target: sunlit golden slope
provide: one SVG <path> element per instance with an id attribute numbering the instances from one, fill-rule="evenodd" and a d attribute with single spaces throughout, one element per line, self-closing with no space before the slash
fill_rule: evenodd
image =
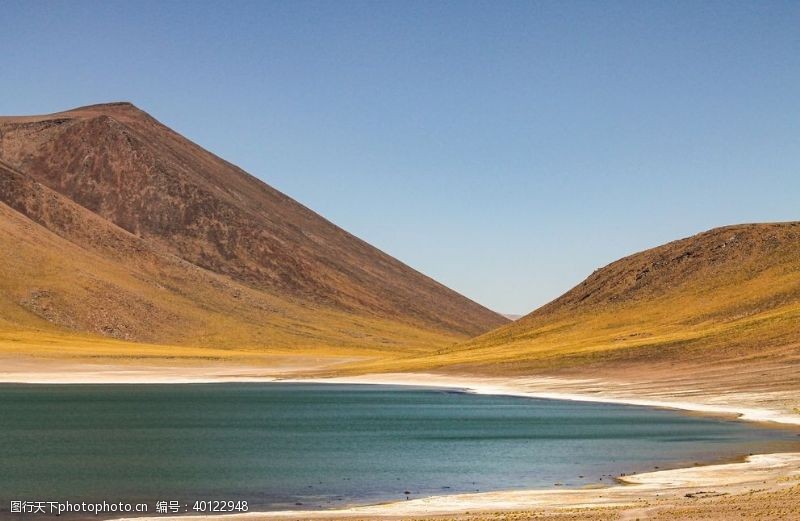
<path id="1" fill-rule="evenodd" d="M 596 271 L 583 282 L 559 298 L 515 322 L 453 347 L 441 349 L 437 355 L 411 358 L 393 365 L 390 369 L 421 369 L 426 368 L 477 369 L 510 374 L 546 369 L 614 366 L 655 362 L 707 363 L 765 359 L 800 358 L 800 223 L 738 225 L 716 229 L 626 257 Z"/>

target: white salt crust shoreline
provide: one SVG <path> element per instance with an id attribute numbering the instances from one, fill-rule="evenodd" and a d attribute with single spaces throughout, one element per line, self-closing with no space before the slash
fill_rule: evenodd
<path id="1" fill-rule="evenodd" d="M 800 414 L 766 408 L 744 406 L 731 404 L 721 405 L 678 399 L 647 399 L 632 397 L 617 397 L 600 394 L 587 394 L 571 392 L 561 392 L 542 390 L 542 386 L 547 387 L 548 383 L 559 384 L 567 380 L 552 378 L 527 378 L 463 377 L 432 374 L 394 373 L 388 374 L 320 379 L 285 379 L 279 380 L 285 382 L 370 384 L 416 386 L 443 388 L 455 388 L 477 394 L 499 395 L 546 399 L 618 404 L 682 410 L 713 415 L 730 415 L 744 421 L 765 422 L 800 426 Z M 595 382 L 586 380 L 587 385 Z"/>

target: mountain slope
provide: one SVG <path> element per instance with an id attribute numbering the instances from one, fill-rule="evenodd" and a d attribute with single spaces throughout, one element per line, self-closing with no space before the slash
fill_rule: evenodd
<path id="1" fill-rule="evenodd" d="M 626 364 L 673 363 L 704 363 L 775 359 L 800 359 L 800 222 L 740 225 L 719 228 L 626 257 L 596 271 L 580 284 L 562 296 L 515 322 L 430 356 L 404 362 L 409 368 L 444 367 L 488 370 L 510 374 L 547 369 L 579 368 L 588 366 L 618 368 Z"/>
<path id="2" fill-rule="evenodd" d="M 124 340 L 210 347 L 241 348 L 268 347 L 277 349 L 324 347 L 412 350 L 447 340 L 450 336 L 384 320 L 361 317 L 343 312 L 309 307 L 259 291 L 193 265 L 173 255 L 164 252 L 0 162 L 0 199 L 13 201 L 13 206 L 0 204 L 0 329 L 13 331 L 30 330 L 51 333 L 92 333 Z"/>
<path id="3" fill-rule="evenodd" d="M 503 318 L 430 279 L 367 244 L 237 168 L 178 135 L 128 103 L 88 107 L 48 116 L 0 117 L 0 251 L 0 325 L 5 328 L 55 328 L 63 331 L 96 333 L 128 340 L 214 346 L 281 347 L 304 346 L 332 346 L 423 350 L 484 331 L 506 322 Z"/>

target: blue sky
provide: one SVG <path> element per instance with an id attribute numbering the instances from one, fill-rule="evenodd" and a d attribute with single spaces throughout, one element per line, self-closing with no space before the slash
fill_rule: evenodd
<path id="1" fill-rule="evenodd" d="M 502 312 L 526 313 L 564 292 L 597 268 L 627 254 L 727 223 L 800 220 L 800 2 L 594 2 L 455 2 L 388 2 L 2 2 L 0 114 L 46 113 L 98 102 L 128 99 L 184 135 L 229 160 L 383 250 L 483 304 Z"/>

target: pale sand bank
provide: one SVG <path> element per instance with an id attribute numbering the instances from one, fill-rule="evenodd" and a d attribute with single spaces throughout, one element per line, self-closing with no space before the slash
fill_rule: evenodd
<path id="1" fill-rule="evenodd" d="M 165 359 L 119 362 L 108 359 L 97 360 L 22 357 L 0 355 L 0 383 L 41 384 L 167 384 L 245 382 L 269 382 L 286 375 L 296 375 L 302 371 L 327 369 L 351 359 L 336 357 L 327 357 L 276 355 L 258 358 L 258 365 L 244 362 L 212 362 L 179 360 L 180 368 L 173 365 L 175 361 Z"/>

